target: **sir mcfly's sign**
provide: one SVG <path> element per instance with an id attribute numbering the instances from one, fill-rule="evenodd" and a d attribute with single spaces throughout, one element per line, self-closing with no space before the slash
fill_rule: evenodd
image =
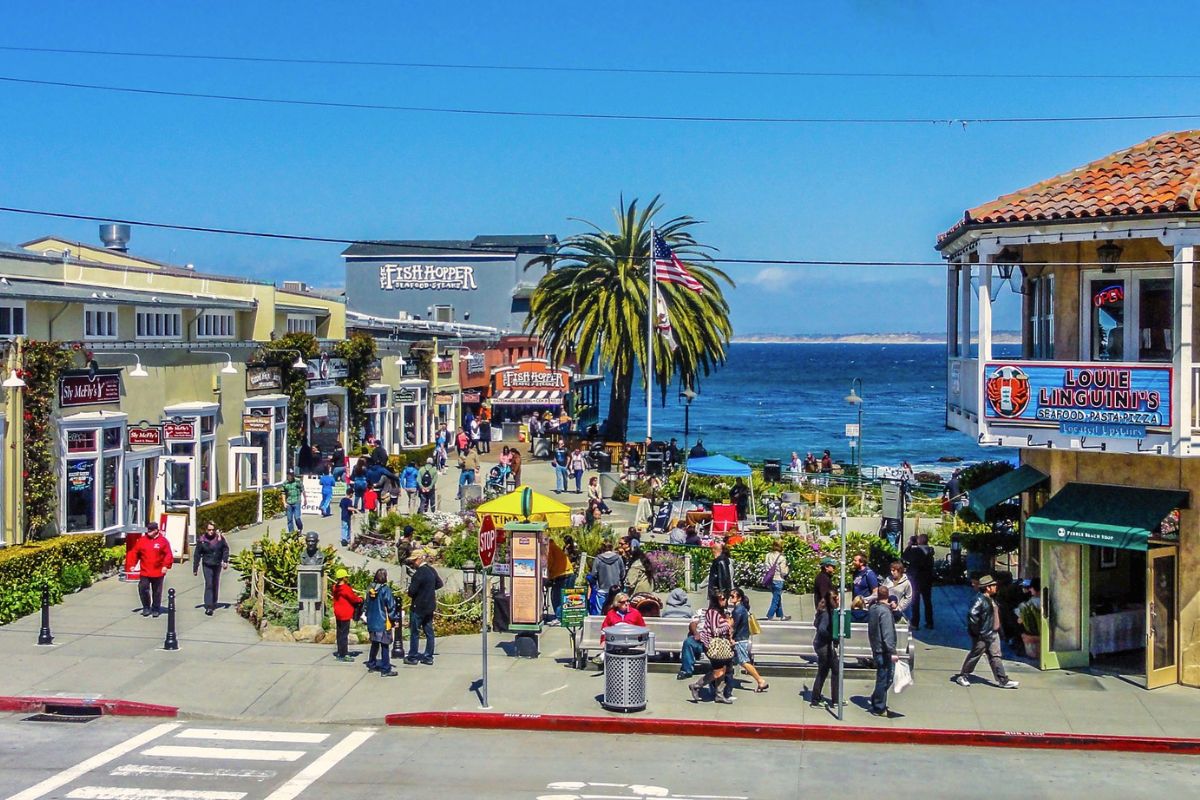
<path id="1" fill-rule="evenodd" d="M 456 265 L 430 265 L 414 264 L 408 265 L 384 264 L 379 266 L 379 284 L 381 289 L 389 291 L 407 289 L 467 290 L 477 290 L 473 266 Z"/>
<path id="2" fill-rule="evenodd" d="M 1148 429 L 1169 429 L 1172 424 L 1172 369 L 1166 366 L 1071 364 L 1052 362 L 990 362 L 985 365 L 985 417 L 990 423 L 1043 427 L 1057 427 L 1062 434 L 1096 438 L 1144 438 Z"/>

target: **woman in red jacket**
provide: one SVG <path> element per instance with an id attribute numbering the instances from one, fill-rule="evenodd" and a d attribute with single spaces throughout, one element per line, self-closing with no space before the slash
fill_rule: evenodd
<path id="1" fill-rule="evenodd" d="M 348 652 L 348 637 L 352 621 L 363 600 L 346 581 L 349 574 L 345 568 L 338 568 L 334 574 L 335 582 L 331 590 L 333 601 L 333 610 L 336 626 L 336 647 L 335 658 L 340 661 L 347 662 L 353 661 Z"/>

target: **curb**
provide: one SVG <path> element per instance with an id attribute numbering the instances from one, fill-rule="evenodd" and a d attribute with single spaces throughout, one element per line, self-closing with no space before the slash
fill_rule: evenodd
<path id="1" fill-rule="evenodd" d="M 995 747 L 1200 755 L 1200 739 L 1012 731 L 987 731 L 737 722 L 720 721 L 722 735 L 740 738 L 797 741 Z M 714 721 L 476 712 L 415 712 L 388 714 L 384 719 L 388 726 L 451 728 L 712 737 Z"/>
<path id="2" fill-rule="evenodd" d="M 178 717 L 178 707 L 135 701 L 74 696 L 67 696 L 0 696 L 0 712 L 35 713 L 45 712 L 51 709 L 65 710 L 74 709 L 99 709 L 101 714 L 112 716 L 147 717 Z"/>

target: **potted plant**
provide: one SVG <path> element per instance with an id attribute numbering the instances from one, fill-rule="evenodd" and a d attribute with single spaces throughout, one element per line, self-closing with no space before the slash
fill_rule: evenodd
<path id="1" fill-rule="evenodd" d="M 1026 656 L 1033 659 L 1037 659 L 1040 652 L 1040 640 L 1041 618 L 1040 610 L 1031 602 L 1025 602 L 1018 606 L 1018 616 L 1022 629 L 1021 637 L 1024 647 Z"/>

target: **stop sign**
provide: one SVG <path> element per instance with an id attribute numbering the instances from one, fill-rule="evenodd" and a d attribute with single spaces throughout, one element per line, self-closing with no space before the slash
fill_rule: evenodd
<path id="1" fill-rule="evenodd" d="M 497 531 L 490 515 L 485 515 L 482 520 L 478 536 L 478 551 L 482 568 L 489 568 L 493 562 L 497 545 Z"/>

